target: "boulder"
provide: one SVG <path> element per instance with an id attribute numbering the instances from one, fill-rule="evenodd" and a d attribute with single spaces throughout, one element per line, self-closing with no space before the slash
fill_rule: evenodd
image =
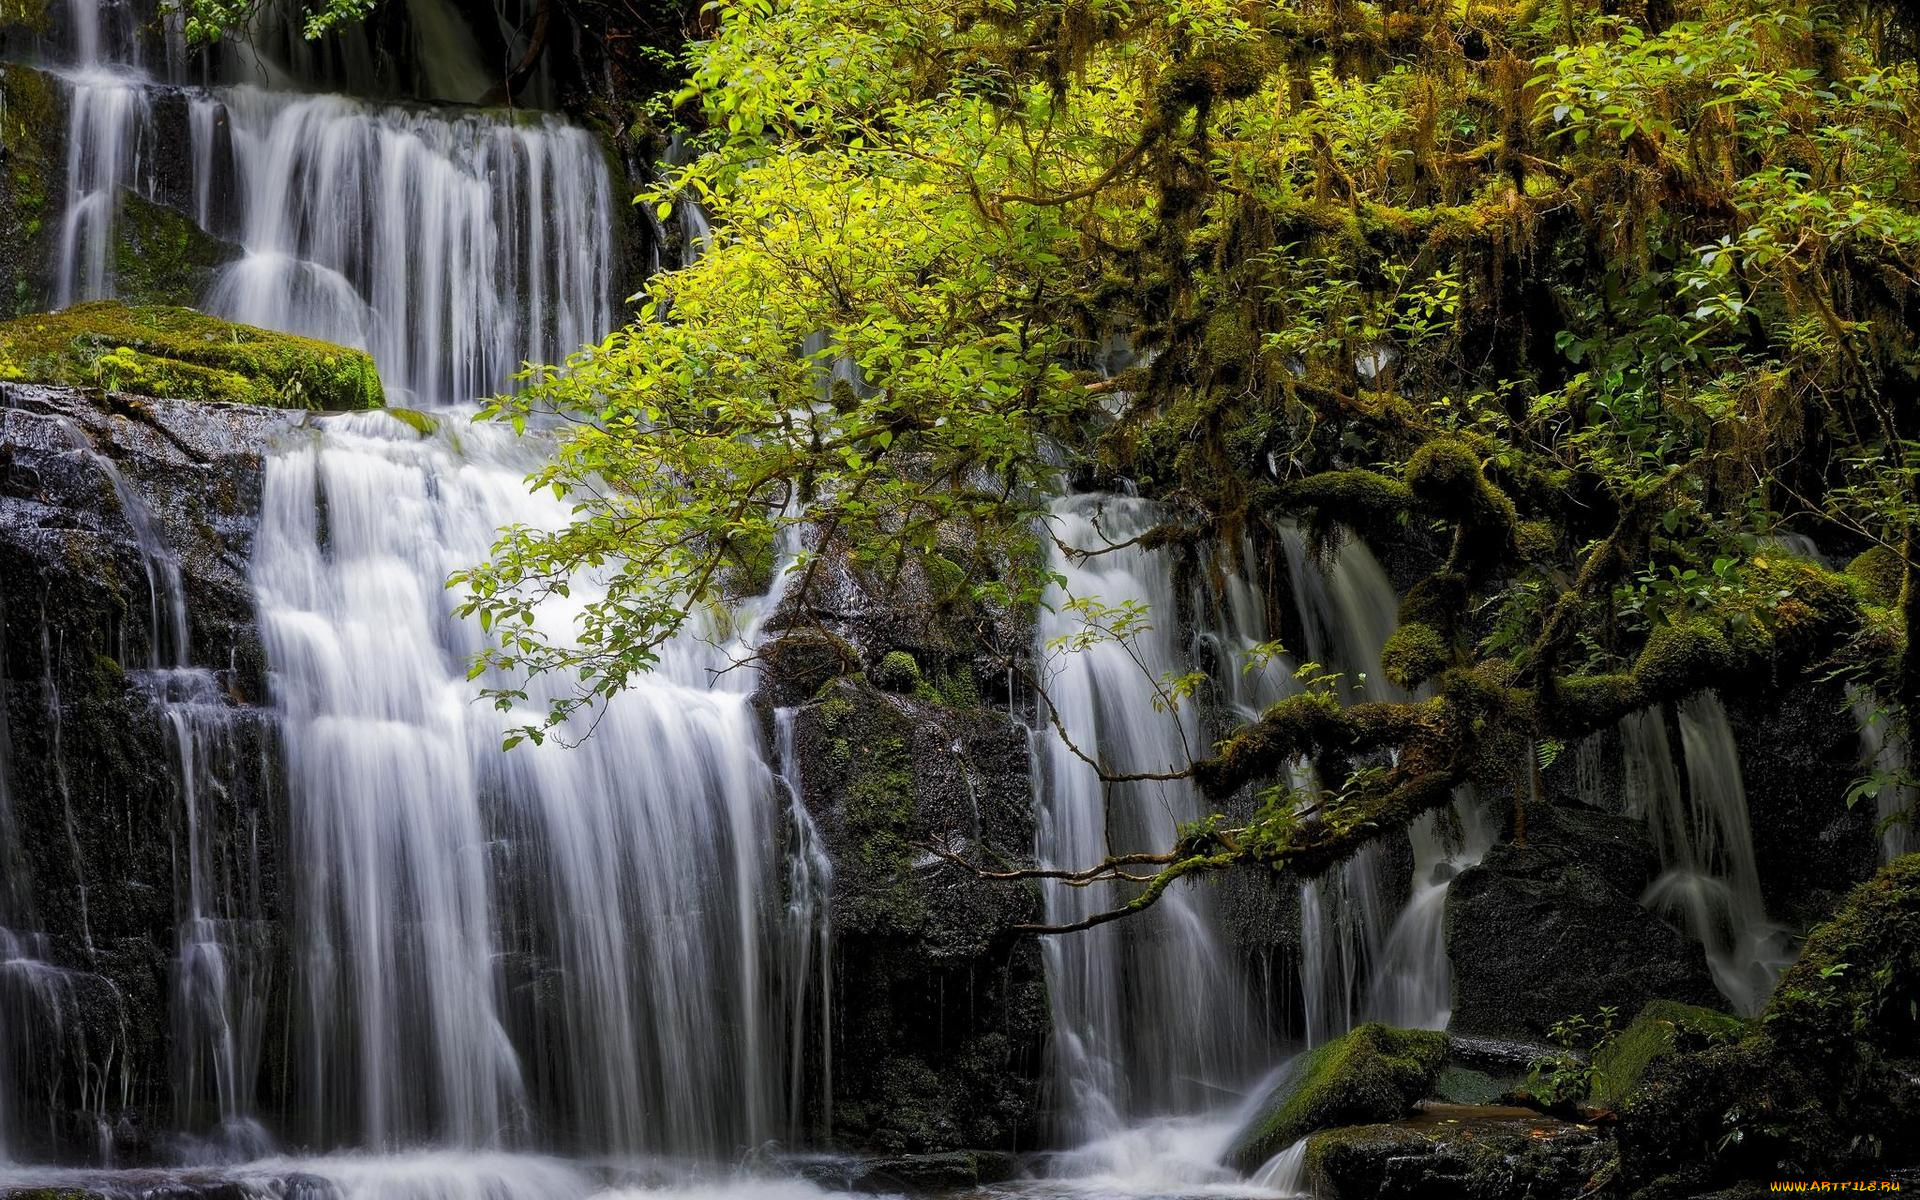
<path id="1" fill-rule="evenodd" d="M 1005 939 L 1000 931 L 1039 916 L 1038 895 L 1030 886 L 993 885 L 932 851 L 935 845 L 970 862 L 997 867 L 1029 861 L 1034 836 L 1026 732 L 1000 710 L 967 701 L 960 688 L 935 689 L 925 680 L 911 695 L 882 691 L 860 675 L 836 677 L 794 714 L 792 770 L 833 866 L 832 932 L 836 970 L 833 1141 L 837 1145 L 893 1157 L 978 1148 L 1013 1149 L 1032 1145 L 1038 1133 L 1040 1085 L 1049 1020 L 1038 946 L 1030 939 Z"/>
<path id="2" fill-rule="evenodd" d="M 312 339 L 227 322 L 184 308 L 96 301 L 0 323 L 0 376 L 26 382 L 102 388 L 108 391 L 200 401 L 219 401 L 279 408 L 344 410 L 380 407 L 385 398 L 375 365 L 364 352 Z"/>
<path id="3" fill-rule="evenodd" d="M 1439 1200 L 1470 1196 L 1478 1200 L 1523 1200 L 1584 1194 L 1607 1149 L 1603 1136 L 1592 1128 L 1546 1118 L 1526 1110 L 1441 1105 L 1425 1107 L 1417 1118 L 1400 1123 L 1351 1126 L 1314 1134 L 1306 1145 L 1305 1172 L 1317 1200 Z"/>
<path id="4" fill-rule="evenodd" d="M 1629 1026 L 1593 1052 L 1594 1083 L 1591 1102 L 1610 1108 L 1624 1103 L 1640 1083 L 1654 1062 L 1680 1048 L 1697 1048 L 1710 1042 L 1738 1040 L 1749 1029 L 1746 1020 L 1714 1010 L 1659 999 L 1646 1005 Z"/>
<path id="5" fill-rule="evenodd" d="M 1503 840 L 1453 882 L 1447 901 L 1447 947 L 1454 969 L 1452 1028 L 1463 1033 L 1538 1041 L 1561 1019 L 1610 1007 L 1629 1012 L 1658 997 L 1709 1007 L 1720 1003 L 1699 944 L 1638 902 L 1657 872 L 1657 860 L 1643 827 L 1627 818 L 1595 809 L 1536 804 L 1528 809 L 1525 844 Z"/>
<path id="6" fill-rule="evenodd" d="M 1403 1116 L 1432 1091 L 1448 1061 L 1448 1036 L 1436 1031 L 1396 1029 L 1370 1022 L 1295 1059 L 1249 1123 L 1237 1134 L 1225 1159 L 1230 1166 L 1247 1173 L 1312 1132 L 1335 1126 L 1386 1121 Z"/>

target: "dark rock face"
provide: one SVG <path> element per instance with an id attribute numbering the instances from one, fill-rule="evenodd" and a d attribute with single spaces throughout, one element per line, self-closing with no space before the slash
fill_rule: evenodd
<path id="1" fill-rule="evenodd" d="M 935 844 L 973 863 L 999 867 L 1027 862 L 1034 842 L 1026 733 L 1002 712 L 946 696 L 923 684 L 918 695 L 886 694 L 859 676 L 837 678 L 794 714 L 794 747 L 805 802 L 834 862 L 832 925 L 836 981 L 832 1140 L 836 1146 L 896 1154 L 960 1148 L 1017 1149 L 1032 1146 L 1048 1017 L 1039 951 L 1031 942 L 1000 939 L 998 930 L 1039 916 L 1038 895 L 1029 887 L 989 885 L 928 849 Z"/>
<path id="2" fill-rule="evenodd" d="M 1548 1119 L 1522 1110 L 1435 1106 L 1417 1119 L 1401 1123 L 1347 1127 L 1314 1136 L 1308 1144 L 1306 1167 L 1315 1195 L 1330 1200 L 1451 1200 L 1458 1197 L 1498 1200 L 1584 1195 L 1606 1152 L 1603 1136 L 1594 1129 Z"/>
<path id="3" fill-rule="evenodd" d="M 42 1130 L 46 1146 L 11 1148 L 61 1154 L 96 1145 L 103 1126 L 132 1158 L 149 1148 L 150 1131 L 185 1122 L 204 1129 L 211 1104 L 188 1038 L 175 1038 L 176 914 L 191 912 L 187 891 L 199 881 L 205 918 L 252 941 L 279 916 L 277 848 L 284 821 L 262 660 L 245 572 L 260 484 L 261 451 L 283 418 L 262 410 L 90 396 L 68 390 L 0 385 L 0 868 L 0 917 L 17 961 L 0 979 L 0 1052 L 19 1095 L 5 1097 L 15 1128 Z M 172 556 L 186 605 L 188 672 L 173 670 L 180 657 L 154 544 Z M 225 783 L 197 789 L 193 814 L 181 765 L 184 738 L 197 761 L 196 773 Z M 124 1079 L 127 1086 L 102 1089 L 101 1078 Z"/>
<path id="4" fill-rule="evenodd" d="M 1829 684 L 1803 687 L 1778 704 L 1741 704 L 1729 696 L 1729 709 L 1741 755 L 1742 772 L 1760 881 L 1770 917 L 1799 932 L 1829 917 L 1853 885 L 1872 876 L 1878 866 L 1879 847 L 1874 801 L 1866 800 L 1849 809 L 1843 800 L 1847 782 L 1861 775 L 1859 733 L 1842 692 Z"/>
<path id="5" fill-rule="evenodd" d="M 1699 945 L 1638 903 L 1658 869 L 1645 829 L 1627 818 L 1589 809 L 1537 804 L 1528 810 L 1525 846 L 1504 839 L 1453 883 L 1447 902 L 1447 945 L 1454 969 L 1452 1029 L 1460 1033 L 1525 1039 L 1543 1037 L 1554 1023 L 1572 1014 L 1592 1014 L 1604 1005 L 1635 1013 L 1647 1000 L 1663 998 L 1712 1007 L 1721 1005 Z"/>

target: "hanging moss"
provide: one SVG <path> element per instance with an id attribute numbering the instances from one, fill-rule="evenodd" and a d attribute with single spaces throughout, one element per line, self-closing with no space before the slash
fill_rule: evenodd
<path id="1" fill-rule="evenodd" d="M 337 410 L 379 408 L 385 397 L 373 361 L 363 352 L 315 340 L 231 323 L 188 309 L 99 301 L 0 323 L 0 352 L 15 363 L 29 382 L 83 386 L 179 399 L 219 401 L 288 408 Z"/>

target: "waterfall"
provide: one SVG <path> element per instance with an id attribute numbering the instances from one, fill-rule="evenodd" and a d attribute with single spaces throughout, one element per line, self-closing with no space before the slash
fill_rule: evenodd
<path id="1" fill-rule="evenodd" d="M 1680 736 L 1681 758 L 1677 764 L 1663 711 L 1656 708 L 1627 716 L 1621 723 L 1628 813 L 1649 825 L 1662 871 L 1641 899 L 1643 904 L 1679 920 L 1704 947 L 1716 986 L 1739 1013 L 1757 1013 L 1793 955 L 1787 932 L 1768 918 L 1762 897 L 1737 749 L 1725 708 L 1713 693 L 1699 693 L 1679 703 L 1673 713 Z"/>
<path id="2" fill-rule="evenodd" d="M 1037 642 L 1046 692 L 1066 736 L 1050 731 L 1036 738 L 1037 860 L 1048 866 L 1083 868 L 1113 853 L 1165 847 L 1174 840 L 1178 824 L 1203 816 L 1202 799 L 1187 781 L 1105 784 L 1075 749 L 1121 773 L 1178 771 L 1205 745 L 1190 704 L 1169 712 L 1159 680 L 1185 666 L 1169 555 L 1124 544 L 1155 524 L 1154 506 L 1125 496 L 1070 496 L 1056 503 L 1049 523 L 1055 541 L 1050 568 L 1066 581 L 1050 589 L 1038 620 Z M 1244 1086 L 1249 1046 L 1258 1044 L 1250 988 L 1213 928 L 1205 892 L 1176 886 L 1143 915 L 1043 942 L 1054 1021 L 1055 1086 L 1062 1132 L 1075 1141 L 1091 1141 L 1156 1112 L 1194 1112 L 1217 1104 L 1223 1089 Z M 1143 606 L 1151 626 L 1124 640 L 1104 638 L 1077 652 L 1061 653 L 1058 644 L 1088 631 L 1090 615 L 1071 606 L 1076 601 Z M 1041 889 L 1048 922 L 1075 923 L 1120 901 L 1111 892 L 1050 882 Z M 1208 997 L 1207 1020 L 1192 1020 L 1193 997 Z M 1096 553 L 1071 555 L 1061 545 Z"/>
<path id="3" fill-rule="evenodd" d="M 1859 732 L 1862 766 L 1873 778 L 1877 822 L 1880 829 L 1881 862 L 1889 862 L 1909 851 L 1914 841 L 1916 804 L 1920 804 L 1920 791 L 1911 780 L 1910 736 L 1884 702 L 1864 691 L 1850 690 L 1851 709 Z"/>
<path id="4" fill-rule="evenodd" d="M 551 115 L 522 118 L 485 110 L 456 113 L 373 105 L 339 96 L 278 93 L 245 86 L 218 91 L 237 179 L 243 257 L 222 272 L 207 300 L 211 310 L 238 321 L 297 332 L 365 349 L 374 356 L 392 399 L 426 405 L 466 402 L 508 385 L 523 362 L 558 362 L 611 326 L 612 184 L 592 136 Z M 209 138 L 207 154 L 218 154 L 218 138 Z"/>
<path id="5" fill-rule="evenodd" d="M 1409 1027 L 1445 1029 L 1451 1008 L 1451 970 L 1445 947 L 1445 903 L 1452 879 L 1484 856 L 1495 836 L 1470 788 L 1460 788 L 1448 812 L 1422 814 L 1409 829 L 1413 858 L 1413 885 L 1407 904 L 1394 914 L 1380 882 L 1382 847 L 1371 843 L 1330 875 L 1301 883 L 1302 1001 L 1307 1044 L 1316 1045 L 1347 1031 L 1362 1018 Z M 1398 624 L 1398 598 L 1378 561 L 1360 539 L 1344 533 L 1328 562 L 1319 561 L 1296 526 L 1281 529 L 1303 639 L 1303 656 L 1341 674 L 1340 688 L 1347 701 L 1410 699 L 1386 679 L 1380 667 L 1381 650 Z"/>
<path id="6" fill-rule="evenodd" d="M 569 516 L 564 501 L 528 494 L 522 480 L 540 451 L 488 426 L 425 440 L 383 413 L 328 418 L 322 433 L 270 461 L 254 577 L 287 740 L 296 858 L 320 866 L 303 877 L 296 954 L 301 1054 L 316 1142 L 390 1146 L 422 1139 L 485 1147 L 567 1132 L 584 1151 L 724 1155 L 772 1136 L 783 1090 L 770 1005 L 771 772 L 762 760 L 746 672 L 723 673 L 730 654 L 690 637 L 667 648 L 659 667 L 606 707 L 594 736 L 572 750 L 554 742 L 500 754 L 502 731 L 539 715 L 481 705 L 464 663 L 481 646 L 479 630 L 454 618 L 441 582 L 454 567 L 484 558 L 496 529 L 513 522 L 557 526 Z M 542 624 L 564 637 L 577 606 L 543 610 Z"/>
<path id="7" fill-rule="evenodd" d="M 787 906 L 783 936 L 781 980 L 786 987 L 787 1109 L 790 1117 L 789 1140 L 804 1145 L 809 1131 L 802 1127 L 809 1097 L 806 1047 L 814 1037 L 819 1047 L 817 1128 L 823 1133 L 831 1133 L 833 1086 L 832 940 L 831 903 L 833 868 L 822 837 L 807 808 L 794 739 L 795 709 L 783 707 L 775 711 L 775 754 L 781 786 L 787 796 Z"/>

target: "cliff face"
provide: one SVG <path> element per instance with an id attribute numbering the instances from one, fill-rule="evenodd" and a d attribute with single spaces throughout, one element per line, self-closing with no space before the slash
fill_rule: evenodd
<path id="1" fill-rule="evenodd" d="M 169 1030 L 191 1008 L 171 998 L 195 985 L 195 965 L 180 947 L 251 939 L 271 929 L 279 914 L 277 849 L 284 824 L 261 656 L 245 574 L 259 492 L 262 452 L 286 419 L 271 411 L 0 384 L 0 694 L 6 709 L 0 751 L 0 852 L 6 855 L 0 914 L 12 961 L 0 978 L 0 1045 L 16 1095 L 5 1098 L 19 1128 L 57 1155 L 111 1140 L 133 1150 L 179 1105 L 200 1105 L 192 1021 L 177 1039 Z M 250 948 L 245 968 L 269 969 L 265 954 Z M 218 932 L 179 931 L 195 914 Z"/>

